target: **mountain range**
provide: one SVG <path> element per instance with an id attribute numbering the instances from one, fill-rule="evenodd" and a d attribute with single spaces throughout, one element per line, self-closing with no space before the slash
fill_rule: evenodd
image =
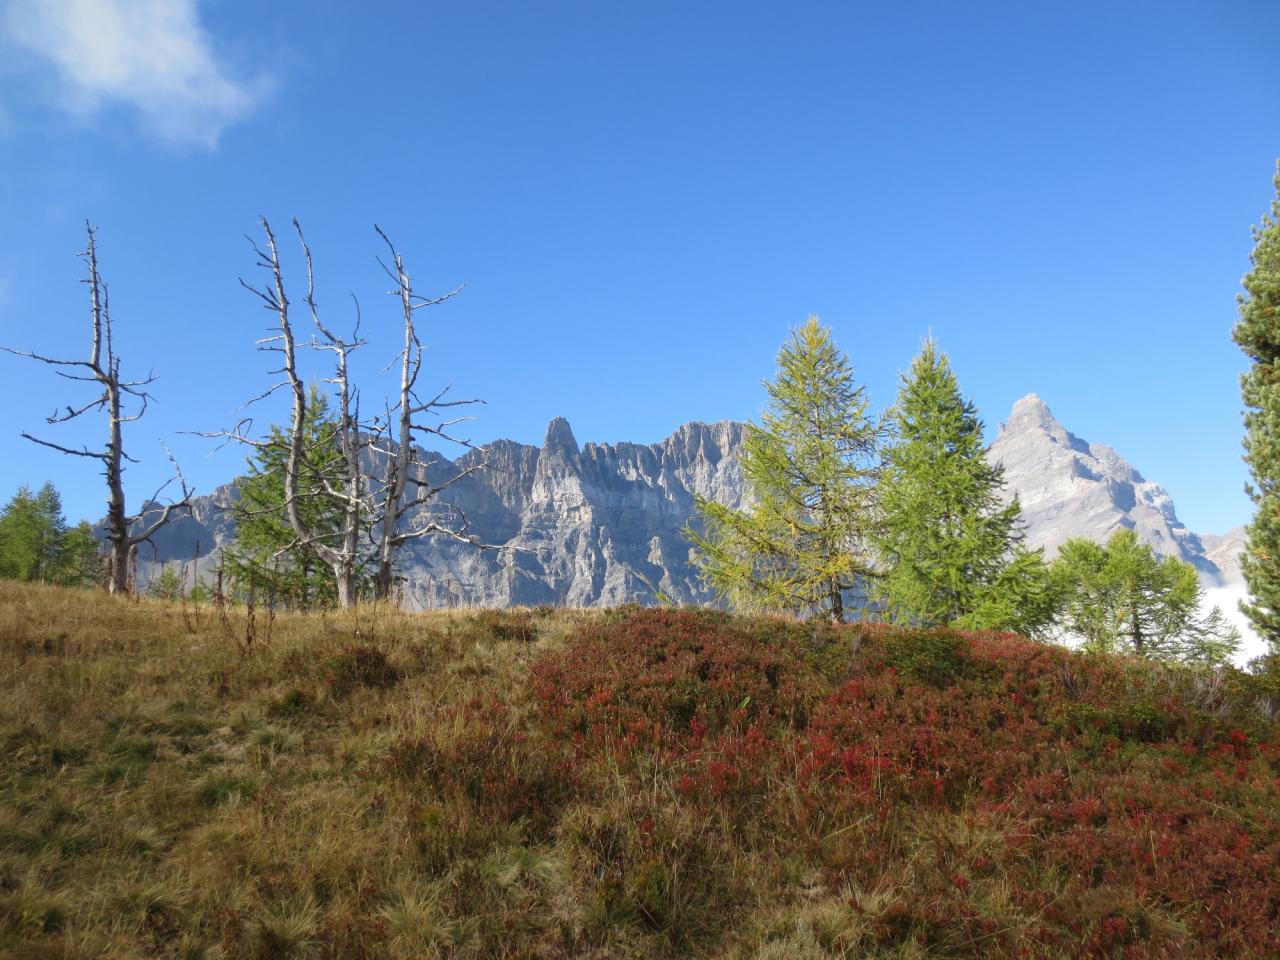
<path id="1" fill-rule="evenodd" d="M 731 421 L 686 423 L 658 444 L 578 444 L 568 421 L 558 417 L 549 424 L 541 447 L 502 439 L 452 461 L 427 453 L 427 478 L 444 479 L 484 459 L 488 465 L 448 489 L 437 503 L 420 510 L 453 520 L 461 510 L 472 534 L 493 548 L 482 550 L 445 538 L 411 541 L 402 551 L 399 573 L 403 602 L 414 609 L 552 604 L 591 607 L 666 600 L 698 604 L 714 599 L 699 579 L 682 531 L 695 513 L 695 497 L 702 496 L 739 508 L 748 497 L 739 460 L 745 425 Z M 1052 557 L 1062 542 L 1077 536 L 1103 541 L 1116 529 L 1131 528 L 1160 555 L 1177 557 L 1196 566 L 1209 598 L 1242 624 L 1235 605 L 1244 592 L 1237 558 L 1244 544 L 1243 527 L 1218 535 L 1192 533 L 1178 520 L 1172 499 L 1162 486 L 1147 480 L 1112 448 L 1080 439 L 1063 427 L 1037 395 L 1018 399 L 988 452 L 989 459 L 1004 465 L 1007 496 L 1021 500 L 1025 542 Z M 139 560 L 139 577 L 145 582 L 157 564 L 191 561 L 198 551 L 202 571 L 215 565 L 217 552 L 234 538 L 234 526 L 226 512 L 236 493 L 230 483 L 195 501 L 191 515 L 169 525 Z M 1246 645 L 1255 649 L 1257 639 L 1246 633 Z"/>

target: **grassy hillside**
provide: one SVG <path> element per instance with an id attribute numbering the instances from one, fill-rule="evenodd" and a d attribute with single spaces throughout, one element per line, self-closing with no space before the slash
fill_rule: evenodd
<path id="1" fill-rule="evenodd" d="M 224 621 L 213 612 L 0 583 L 0 955 L 16 957 L 352 958 L 625 957 L 1259 957 L 1280 955 L 1280 721 L 1275 688 L 1237 673 L 1221 678 L 1069 653 L 1011 637 L 825 627 L 688 612 L 400 614 L 389 611 L 257 618 L 249 649 L 243 610 Z"/>

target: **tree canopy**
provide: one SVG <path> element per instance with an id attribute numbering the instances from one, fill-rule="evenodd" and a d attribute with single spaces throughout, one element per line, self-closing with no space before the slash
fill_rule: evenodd
<path id="1" fill-rule="evenodd" d="M 1252 599 L 1241 606 L 1260 636 L 1267 640 L 1274 652 L 1280 653 L 1280 163 L 1274 181 L 1276 192 L 1269 216 L 1264 215 L 1259 226 L 1255 227 L 1251 269 L 1242 280 L 1245 292 L 1239 296 L 1239 319 L 1233 331 L 1235 341 L 1250 359 L 1250 367 L 1241 377 L 1242 398 L 1245 406 L 1245 457 L 1252 479 L 1246 489 L 1257 509 L 1248 529 L 1242 568 Z"/>
<path id="2" fill-rule="evenodd" d="M 100 579 L 99 546 L 86 522 L 70 528 L 63 514 L 61 498 L 52 483 L 46 483 L 34 494 L 28 486 L 21 487 L 0 512 L 0 577 L 27 581 L 71 585 L 93 584 Z"/>
<path id="3" fill-rule="evenodd" d="M 890 414 L 891 439 L 878 486 L 883 529 L 879 544 L 884 573 L 872 595 L 885 614 L 894 621 L 922 625 L 954 624 L 962 627 L 1008 629 L 1034 633 L 1052 619 L 1055 605 L 1052 585 L 1039 553 L 1020 550 L 1019 503 L 1002 497 L 1003 468 L 987 461 L 982 422 L 972 401 L 963 397 L 948 358 L 930 337 L 902 379 L 897 401 Z"/>
<path id="4" fill-rule="evenodd" d="M 869 401 L 848 360 L 816 317 L 812 317 L 781 346 L 776 379 L 764 383 L 769 400 L 760 424 L 748 424 L 741 460 L 750 504 L 741 511 L 704 499 L 697 501 L 703 529 L 688 531 L 704 577 L 722 597 L 743 608 L 821 615 L 840 622 L 845 619 L 847 594 L 865 592 L 867 579 L 873 574 L 872 544 L 875 531 L 875 482 L 881 425 L 869 412 Z"/>
<path id="5" fill-rule="evenodd" d="M 1142 543 L 1131 529 L 1116 530 L 1105 545 L 1081 538 L 1065 542 L 1051 568 L 1062 592 L 1061 627 L 1084 642 L 1086 649 L 1101 652 L 1124 652 L 1149 659 L 1217 664 L 1227 661 L 1239 646 L 1239 635 L 1216 607 L 1203 616 L 1200 611 L 1204 597 L 1194 566 L 1173 557 L 1158 558 L 1150 546 Z"/>

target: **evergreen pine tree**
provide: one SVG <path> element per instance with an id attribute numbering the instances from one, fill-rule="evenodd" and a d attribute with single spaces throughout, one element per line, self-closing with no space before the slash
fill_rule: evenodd
<path id="1" fill-rule="evenodd" d="M 872 568 L 870 546 L 874 529 L 874 483 L 881 426 L 868 414 L 869 402 L 845 355 L 835 346 L 829 330 L 812 317 L 780 348 L 776 380 L 764 383 L 770 400 L 760 425 L 748 424 L 741 461 L 751 506 L 741 512 L 702 498 L 697 501 L 703 531 L 688 530 L 703 576 L 721 596 L 737 607 L 825 616 L 839 622 L 845 619 L 845 597 L 852 591 L 863 591 Z"/>
<path id="2" fill-rule="evenodd" d="M 1270 212 L 1253 231 L 1255 245 L 1251 257 L 1252 268 L 1243 279 L 1245 293 L 1239 296 L 1239 319 L 1233 331 L 1234 340 L 1252 361 L 1241 381 L 1246 433 L 1244 447 L 1252 481 L 1246 488 L 1257 509 L 1249 526 L 1242 567 L 1252 600 L 1240 605 L 1260 636 L 1268 642 L 1273 652 L 1280 653 L 1280 162 L 1274 181 L 1276 193 Z"/>
<path id="3" fill-rule="evenodd" d="M 1195 568 L 1174 557 L 1160 558 L 1130 530 L 1122 529 L 1113 534 L 1104 546 L 1084 538 L 1069 540 L 1061 547 L 1051 569 L 1062 590 L 1063 602 L 1061 622 L 1068 634 L 1082 640 L 1086 649 L 1101 652 L 1123 652 L 1155 660 L 1217 664 L 1227 661 L 1239 646 L 1239 635 L 1216 607 L 1203 617 L 1199 612 L 1204 595 Z"/>
<path id="4" fill-rule="evenodd" d="M 226 569 L 242 591 L 252 590 L 260 597 L 272 597 L 302 606 L 336 601 L 336 586 L 331 569 L 303 548 L 289 549 L 297 538 L 285 515 L 284 469 L 289 447 L 286 429 L 272 425 L 266 443 L 248 463 L 249 472 L 235 481 L 238 497 L 229 511 L 236 524 L 235 542 L 223 553 Z M 304 430 L 304 462 L 300 473 L 298 506 L 308 529 L 319 535 L 341 531 L 343 522 L 342 509 L 323 493 L 326 476 L 336 485 L 336 427 L 324 396 L 311 387 Z"/>
<path id="5" fill-rule="evenodd" d="M 948 359 L 929 338 L 901 383 L 898 400 L 889 417 L 894 439 L 888 447 L 878 489 L 884 531 L 880 542 L 884 576 L 877 581 L 874 598 L 891 620 L 918 625 L 952 624 L 969 628 L 1017 630 L 1032 634 L 1052 620 L 1056 602 L 1053 586 L 1039 553 L 1018 549 L 1020 505 L 1002 502 L 1003 468 L 987 463 L 982 423 L 972 402 L 963 398 Z"/>
<path id="6" fill-rule="evenodd" d="M 99 546 L 86 522 L 68 530 L 59 493 L 51 483 L 46 483 L 34 494 L 24 485 L 0 512 L 0 577 L 26 581 L 70 585 L 92 584 L 98 581 L 97 556 Z"/>
<path id="7" fill-rule="evenodd" d="M 103 571 L 103 564 L 101 556 L 102 546 L 93 534 L 90 524 L 85 520 L 75 526 L 68 528 L 63 538 L 58 558 L 56 582 L 66 585 L 79 586 L 94 586 L 101 583 Z"/>

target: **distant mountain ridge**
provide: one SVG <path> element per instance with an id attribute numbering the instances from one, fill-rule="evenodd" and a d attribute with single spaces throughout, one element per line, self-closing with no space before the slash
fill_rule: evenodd
<path id="1" fill-rule="evenodd" d="M 497 548 L 483 551 L 444 537 L 411 541 L 401 550 L 398 573 L 404 602 L 414 608 L 532 605 L 611 606 L 629 602 L 653 603 L 665 598 L 681 603 L 705 603 L 714 599 L 699 580 L 682 530 L 695 513 L 695 495 L 740 507 L 745 489 L 739 457 L 744 425 L 730 421 L 685 424 L 658 444 L 578 444 L 566 419 L 551 420 L 541 448 L 502 439 L 452 461 L 425 453 L 427 479 L 441 481 L 487 458 L 488 466 L 447 489 L 436 504 L 414 510 L 405 522 L 434 515 L 452 521 L 459 509 L 468 521 L 468 532 Z M 155 555 L 144 549 L 139 559 L 139 579 L 147 581 L 152 563 L 191 561 L 199 546 L 201 571 L 213 568 L 217 551 L 232 541 L 235 527 L 225 511 L 236 496 L 232 484 L 194 501 L 192 515 L 173 522 L 157 538 Z"/>
<path id="2" fill-rule="evenodd" d="M 467 516 L 470 532 L 497 549 L 481 551 L 446 538 L 412 541 L 403 550 L 398 571 L 405 603 L 414 608 L 548 604 L 593 607 L 669 599 L 678 603 L 707 603 L 714 599 L 699 579 L 682 531 L 694 516 L 696 495 L 740 508 L 747 496 L 739 458 L 746 426 L 738 422 L 688 423 L 657 444 L 578 444 L 566 419 L 552 419 L 541 447 L 501 439 L 452 461 L 426 453 L 428 478 L 442 480 L 486 457 L 489 465 L 445 491 L 439 503 L 420 510 L 447 518 L 456 507 Z M 1221 535 L 1195 534 L 1178 520 L 1172 499 L 1162 487 L 1147 480 L 1112 448 L 1082 440 L 1062 426 L 1038 395 L 1018 399 L 987 456 L 1005 467 L 1006 493 L 1021 500 L 1026 543 L 1052 557 L 1064 541 L 1078 536 L 1103 541 L 1118 528 L 1131 528 L 1159 554 L 1192 562 L 1214 599 L 1240 622 L 1235 601 L 1244 594 L 1237 560 L 1243 545 L 1243 527 Z M 192 516 L 171 524 L 156 539 L 155 562 L 190 561 L 199 545 L 202 571 L 213 567 L 217 551 L 234 538 L 234 527 L 225 511 L 236 495 L 231 484 L 195 501 Z M 151 575 L 151 557 L 146 549 L 138 560 L 142 582 Z"/>

